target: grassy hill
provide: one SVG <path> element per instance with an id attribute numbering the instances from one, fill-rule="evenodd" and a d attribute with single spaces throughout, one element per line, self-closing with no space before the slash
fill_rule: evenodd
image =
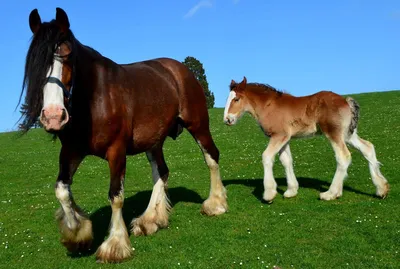
<path id="1" fill-rule="evenodd" d="M 268 205 L 261 202 L 263 189 L 261 155 L 268 142 L 253 119 L 246 115 L 236 126 L 229 127 L 222 124 L 223 109 L 211 109 L 210 113 L 212 134 L 221 153 L 221 171 L 224 183 L 228 191 L 229 213 L 216 217 L 207 217 L 200 214 L 201 203 L 209 194 L 209 173 L 199 149 L 186 130 L 175 142 L 168 138 L 165 147 L 166 160 L 170 169 L 169 192 L 173 205 L 169 228 L 147 237 L 130 237 L 135 251 L 134 259 L 117 266 L 123 268 L 271 268 L 275 265 L 285 268 L 400 268 L 400 186 L 399 182 L 400 140 L 400 91 L 351 95 L 361 104 L 361 117 L 359 127 L 359 135 L 375 144 L 378 159 L 383 165 L 381 169 L 392 187 L 388 197 L 385 201 L 374 197 L 375 189 L 371 181 L 367 163 L 358 152 L 352 149 L 353 162 L 349 169 L 349 176 L 345 183 L 343 197 L 334 201 L 319 201 L 319 192 L 328 188 L 335 171 L 336 163 L 330 144 L 324 137 L 291 141 L 295 172 L 300 184 L 298 197 L 284 200 L 282 194 L 286 187 L 284 171 L 278 160 L 275 164 L 274 173 L 279 185 L 279 194 L 273 204 Z M 59 242 L 59 234 L 54 218 L 54 212 L 59 205 L 54 193 L 54 185 L 58 170 L 59 141 L 52 142 L 51 137 L 42 130 L 34 130 L 21 138 L 15 133 L 0 133 L 0 268 L 103 268 L 111 265 L 96 265 L 94 256 L 69 256 Z M 87 157 L 74 177 L 72 189 L 77 203 L 91 215 L 97 246 L 106 235 L 111 212 L 107 197 L 109 182 L 109 170 L 106 162 L 94 157 Z M 140 215 L 148 204 L 152 187 L 151 170 L 144 154 L 128 158 L 125 192 L 124 218 L 128 224 L 133 217 Z"/>

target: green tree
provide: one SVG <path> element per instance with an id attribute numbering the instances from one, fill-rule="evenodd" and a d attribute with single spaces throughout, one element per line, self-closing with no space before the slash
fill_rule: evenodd
<path id="1" fill-rule="evenodd" d="M 23 115 L 27 113 L 27 104 L 25 103 L 23 103 L 20 108 L 20 113 Z M 20 128 L 20 130 L 24 130 L 28 127 L 26 127 L 26 122 L 24 121 L 22 122 L 18 125 L 19 130 Z M 35 128 L 41 128 L 42 126 L 41 122 L 38 120 L 37 120 L 32 127 Z"/>
<path id="2" fill-rule="evenodd" d="M 205 76 L 205 71 L 201 62 L 195 58 L 190 56 L 187 56 L 183 62 L 184 65 L 189 68 L 201 85 L 204 91 L 206 97 L 207 107 L 208 108 L 212 108 L 214 107 L 215 99 L 214 95 L 209 89 L 206 74 Z"/>

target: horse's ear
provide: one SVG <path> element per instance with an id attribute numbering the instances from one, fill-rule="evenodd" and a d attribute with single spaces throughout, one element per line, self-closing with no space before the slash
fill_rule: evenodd
<path id="1" fill-rule="evenodd" d="M 230 85 L 231 88 L 233 86 L 236 85 L 236 82 L 232 79 Z"/>
<path id="2" fill-rule="evenodd" d="M 29 16 L 29 25 L 32 32 L 34 34 L 38 31 L 41 25 L 41 19 L 37 9 L 33 9 L 35 10 L 32 10 Z"/>
<path id="3" fill-rule="evenodd" d="M 60 27 L 62 31 L 66 32 L 67 31 L 69 30 L 70 25 L 68 17 L 66 13 L 63 9 L 59 8 L 56 8 L 56 21 Z"/>

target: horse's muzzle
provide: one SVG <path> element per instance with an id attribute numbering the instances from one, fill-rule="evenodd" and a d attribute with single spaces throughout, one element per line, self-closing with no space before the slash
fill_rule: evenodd
<path id="1" fill-rule="evenodd" d="M 68 121 L 69 120 L 69 116 L 67 111 L 64 107 L 58 106 L 50 106 L 46 108 L 43 108 L 41 113 L 40 120 L 44 128 L 47 132 L 56 132 L 62 130 L 65 125 Z"/>

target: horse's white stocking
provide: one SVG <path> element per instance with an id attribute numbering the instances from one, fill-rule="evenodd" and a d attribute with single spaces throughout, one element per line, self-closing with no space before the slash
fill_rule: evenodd
<path id="1" fill-rule="evenodd" d="M 369 168 L 371 176 L 373 182 L 376 187 L 376 195 L 380 197 L 385 198 L 389 190 L 389 185 L 385 177 L 381 173 L 379 168 L 380 164 L 377 159 L 375 151 L 373 144 L 366 140 L 362 139 L 357 135 L 357 131 L 355 131 L 351 136 L 348 141 L 348 143 L 360 151 L 369 163 Z"/>
<path id="2" fill-rule="evenodd" d="M 288 189 L 285 191 L 284 196 L 286 198 L 296 197 L 298 191 L 299 185 L 295 176 L 293 166 L 293 161 L 291 153 L 289 144 L 286 144 L 280 151 L 280 155 L 279 157 L 281 162 L 284 167 L 287 181 Z"/>
<path id="3" fill-rule="evenodd" d="M 333 200 L 341 196 L 342 196 L 343 186 L 343 182 L 347 175 L 347 169 L 351 162 L 351 154 L 343 140 L 336 141 L 331 141 L 332 146 L 334 150 L 337 163 L 337 168 L 332 182 L 328 191 L 320 193 L 320 199 L 325 200 Z"/>
<path id="4" fill-rule="evenodd" d="M 125 260 L 131 256 L 133 251 L 132 250 L 130 241 L 126 226 L 124 222 L 122 214 L 122 210 L 124 199 L 123 188 L 118 196 L 113 197 L 111 201 L 112 213 L 108 239 L 102 243 L 102 244 L 98 249 L 96 254 L 98 262 L 119 262 Z"/>
<path id="5" fill-rule="evenodd" d="M 226 199 L 226 190 L 222 183 L 220 175 L 219 165 L 205 149 L 201 146 L 205 160 L 210 170 L 211 183 L 209 196 L 204 202 L 202 206 L 202 213 L 203 213 L 209 216 L 215 215 L 219 215 L 224 213 L 227 211 L 228 207 Z"/>
<path id="6" fill-rule="evenodd" d="M 141 235 L 149 235 L 154 233 L 160 228 L 164 228 L 168 226 L 168 215 L 171 208 L 170 203 L 167 196 L 165 191 L 166 185 L 164 181 L 168 179 L 168 171 L 162 176 L 160 176 L 159 168 L 156 157 L 151 152 L 147 152 L 146 154 L 152 168 L 152 174 L 154 186 L 148 206 L 144 213 L 140 217 L 133 220 L 131 224 L 132 227 L 131 232 L 135 234 L 136 236 Z M 165 162 L 161 159 L 158 161 L 166 168 Z"/>
<path id="7" fill-rule="evenodd" d="M 271 202 L 275 197 L 277 193 L 277 184 L 274 178 L 273 173 L 273 166 L 276 155 L 289 140 L 287 137 L 271 137 L 271 138 L 266 150 L 262 153 L 262 160 L 264 168 L 264 190 L 263 199 L 267 202 Z"/>
<path id="8" fill-rule="evenodd" d="M 64 246 L 70 251 L 73 252 L 79 250 L 84 250 L 90 247 L 93 239 L 92 228 L 92 223 L 79 207 L 75 203 L 73 199 L 69 184 L 62 183 L 62 181 L 58 181 L 55 190 L 56 196 L 61 204 L 61 208 L 56 212 L 56 218 L 59 224 L 60 231 L 62 236 L 61 241 Z"/>

